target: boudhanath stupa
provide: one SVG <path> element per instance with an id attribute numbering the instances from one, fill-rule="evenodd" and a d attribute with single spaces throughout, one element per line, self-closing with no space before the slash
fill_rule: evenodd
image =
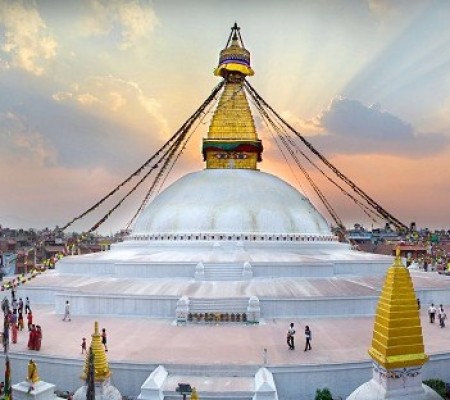
<path id="1" fill-rule="evenodd" d="M 20 297 L 29 296 L 44 331 L 44 345 L 37 357 L 42 377 L 60 387 L 74 390 L 82 385 L 79 380 L 85 358 L 79 354 L 79 339 L 90 334 L 93 320 L 108 328 L 110 342 L 108 355 L 112 382 L 122 394 L 144 400 L 177 398 L 177 383 L 187 382 L 196 388 L 201 399 L 312 399 L 317 388 L 328 387 L 343 398 L 369 378 L 372 365 L 366 352 L 373 326 L 373 318 L 386 271 L 392 263 L 392 257 L 356 251 L 333 235 L 329 224 L 306 196 L 277 176 L 259 170 L 263 157 L 263 148 L 243 86 L 246 78 L 253 75 L 249 52 L 244 46 L 236 25 L 225 48 L 221 52 L 215 75 L 224 79 L 224 87 L 202 146 L 205 169 L 185 175 L 156 196 L 140 214 L 129 237 L 104 252 L 61 258 L 54 271 L 47 271 L 18 290 Z M 412 274 L 416 292 L 422 303 L 450 304 L 450 284 L 433 276 L 417 272 Z M 434 351 L 439 357 L 432 356 L 424 375 L 435 376 L 450 356 L 437 329 Z M 297 351 L 289 351 L 285 342 L 286 328 L 292 320 L 297 328 Z M 304 322 L 309 323 L 314 333 L 313 351 L 302 352 Z M 13 346 L 10 357 L 19 365 L 27 358 L 26 348 L 16 354 Z M 66 301 L 70 302 L 72 322 L 61 321 Z M 58 339 L 68 342 L 58 346 Z"/>

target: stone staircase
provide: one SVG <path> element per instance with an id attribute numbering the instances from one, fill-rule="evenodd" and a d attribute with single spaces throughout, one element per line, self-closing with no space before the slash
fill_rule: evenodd
<path id="1" fill-rule="evenodd" d="M 189 313 L 247 313 L 249 302 L 249 298 L 245 297 L 246 298 L 191 298 L 190 302 Z"/>
<path id="2" fill-rule="evenodd" d="M 163 390 L 164 400 L 180 400 L 182 397 L 176 391 L 178 384 L 186 382 L 198 390 L 202 400 L 252 400 L 254 395 L 255 389 L 254 377 L 216 377 L 169 375 L 164 385 Z"/>
<path id="3" fill-rule="evenodd" d="M 182 296 L 177 302 L 176 311 L 176 318 L 177 324 L 183 324 L 189 322 L 215 322 L 219 321 L 228 322 L 238 322 L 259 323 L 261 311 L 260 307 L 259 300 L 256 296 L 231 298 L 190 298 L 186 296 Z M 233 314 L 238 314 L 235 321 Z M 205 315 L 207 312 L 208 316 Z"/>
<path id="4" fill-rule="evenodd" d="M 273 379 L 272 373 L 266 368 L 260 368 L 256 370 L 250 368 L 232 373 L 228 371 L 215 370 L 209 366 L 206 371 L 200 373 L 200 371 L 190 370 L 186 375 L 181 371 L 173 371 L 169 372 L 163 365 L 159 365 L 150 375 L 141 387 L 141 392 L 137 400 L 178 400 L 183 397 L 176 390 L 179 383 L 184 383 L 196 388 L 200 398 L 206 400 L 278 400 L 277 389 Z M 185 398 L 189 398 L 188 394 Z"/>
<path id="5" fill-rule="evenodd" d="M 239 281 L 243 280 L 243 273 L 244 269 L 242 264 L 204 264 L 204 281 Z"/>

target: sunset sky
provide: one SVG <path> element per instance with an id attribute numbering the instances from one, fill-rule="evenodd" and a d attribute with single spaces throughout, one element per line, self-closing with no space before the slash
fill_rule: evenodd
<path id="1" fill-rule="evenodd" d="M 18 228 L 61 226 L 88 208 L 137 168 L 161 146 L 199 106 L 219 81 L 212 73 L 234 21 L 240 25 L 245 46 L 250 51 L 255 75 L 248 80 L 268 102 L 340 169 L 390 212 L 405 223 L 416 222 L 419 227 L 450 228 L 450 4 L 447 0 L 349 0 L 233 1 L 181 0 L 127 1 L 123 0 L 37 1 L 0 0 L 0 225 Z M 327 219 L 332 222 L 299 174 L 296 178 L 278 153 L 268 134 L 261 130 L 260 136 L 265 146 L 261 170 L 276 174 L 306 193 Z M 206 122 L 193 137 L 181 161 L 169 178 L 168 184 L 186 173 L 204 168 L 200 153 L 201 139 L 209 126 Z M 323 182 L 322 189 L 348 227 L 360 221 L 370 228 L 372 222 L 331 187 Z M 123 228 L 137 209 L 145 193 L 146 187 L 114 214 L 100 231 L 109 233 Z M 79 231 L 88 229 L 115 203 L 114 199 L 103 208 L 71 229 Z"/>

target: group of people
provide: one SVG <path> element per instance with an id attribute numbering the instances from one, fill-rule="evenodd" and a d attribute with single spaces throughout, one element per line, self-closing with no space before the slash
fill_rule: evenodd
<path id="1" fill-rule="evenodd" d="M 295 350 L 295 340 L 294 338 L 296 333 L 294 323 L 291 322 L 287 332 L 287 343 L 290 350 Z M 305 339 L 305 346 L 304 351 L 312 350 L 311 344 L 312 338 L 312 333 L 310 327 L 306 324 L 304 333 Z"/>
<path id="2" fill-rule="evenodd" d="M 36 325 L 32 324 L 31 327 L 29 334 L 28 347 L 29 350 L 34 350 L 38 351 L 41 349 L 42 337 L 42 329 L 40 325 Z"/>
<path id="3" fill-rule="evenodd" d="M 10 326 L 12 342 L 17 344 L 18 336 L 18 332 L 24 330 L 24 321 L 23 314 L 19 309 L 18 313 L 10 310 L 8 316 L 9 326 Z M 31 331 L 31 327 L 33 326 L 33 315 L 31 310 L 26 314 L 28 331 Z"/>
<path id="4" fill-rule="evenodd" d="M 433 303 L 429 306 L 428 312 L 430 323 L 434 323 L 435 322 L 436 314 L 438 315 L 439 324 L 441 328 L 444 328 L 445 326 L 446 314 L 444 310 L 442 303 L 437 310 Z"/>
<path id="5" fill-rule="evenodd" d="M 40 351 L 42 340 L 42 329 L 40 325 L 33 324 L 33 314 L 31 308 L 31 303 L 29 297 L 25 297 L 25 301 L 21 298 L 17 299 L 14 287 L 11 291 L 11 309 L 6 309 L 6 314 L 7 322 L 9 325 L 11 340 L 14 345 L 18 340 L 18 332 L 24 330 L 24 314 L 27 321 L 27 327 L 29 332 L 28 349 Z"/>

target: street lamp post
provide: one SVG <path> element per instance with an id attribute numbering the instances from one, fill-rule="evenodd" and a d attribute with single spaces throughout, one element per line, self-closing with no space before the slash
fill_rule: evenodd
<path id="1" fill-rule="evenodd" d="M 176 392 L 180 393 L 183 397 L 183 400 L 185 400 L 187 399 L 187 395 L 192 393 L 192 389 L 190 384 L 186 383 L 178 383 L 178 387 L 176 388 Z"/>

